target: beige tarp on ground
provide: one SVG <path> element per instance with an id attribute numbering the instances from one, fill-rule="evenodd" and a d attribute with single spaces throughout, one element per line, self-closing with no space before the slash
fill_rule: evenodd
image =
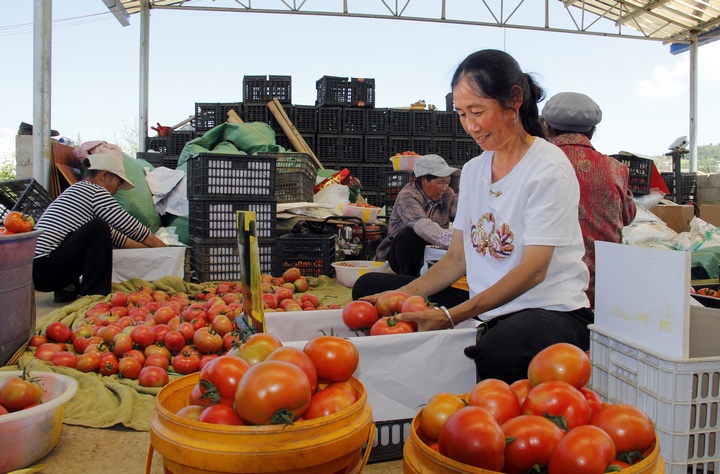
<path id="1" fill-rule="evenodd" d="M 149 421 L 155 406 L 155 396 L 161 389 L 142 387 L 134 380 L 123 379 L 117 375 L 105 376 L 95 373 L 84 373 L 74 369 L 63 367 L 58 367 L 34 358 L 32 347 L 20 357 L 17 365 L 2 367 L 2 371 L 28 369 L 32 372 L 55 372 L 75 378 L 79 384 L 79 390 L 66 406 L 64 423 L 94 428 L 105 428 L 120 424 L 128 428 L 140 431 L 149 431 Z M 83 297 L 68 305 L 53 311 L 38 319 L 37 328 L 42 331 L 51 322 L 60 321 L 72 328 L 77 327 L 83 320 L 88 309 L 102 301 L 109 301 L 110 295 Z M 121 283 L 113 283 L 112 291 L 134 292 L 145 286 L 170 293 L 184 292 L 192 296 L 203 289 L 203 285 L 190 283 L 176 277 L 165 277 L 151 283 L 140 279 L 134 279 Z M 344 304 L 351 300 L 350 289 L 338 285 L 334 279 L 321 276 L 310 292 L 317 295 L 320 301 L 326 304 Z M 288 313 L 288 317 L 302 317 L 302 312 Z M 171 376 L 171 381 L 178 376 Z"/>

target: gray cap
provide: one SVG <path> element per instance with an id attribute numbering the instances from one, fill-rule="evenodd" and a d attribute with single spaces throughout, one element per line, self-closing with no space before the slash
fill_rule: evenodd
<path id="1" fill-rule="evenodd" d="M 441 156 L 434 154 L 425 155 L 416 160 L 414 167 L 414 175 L 417 177 L 428 175 L 439 177 L 447 177 L 459 171 L 459 169 L 450 167 L 447 163 Z"/>
<path id="2" fill-rule="evenodd" d="M 588 132 L 602 120 L 602 112 L 599 106 L 591 98 L 584 94 L 572 92 L 563 92 L 555 95 L 549 99 L 543 107 L 542 114 L 543 119 L 548 122 L 552 128 L 562 130 L 574 132 Z"/>

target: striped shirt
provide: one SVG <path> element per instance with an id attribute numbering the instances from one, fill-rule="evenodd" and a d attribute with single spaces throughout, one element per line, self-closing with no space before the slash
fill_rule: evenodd
<path id="1" fill-rule="evenodd" d="M 53 252 L 67 236 L 94 218 L 99 218 L 110 224 L 112 241 L 114 248 L 123 248 L 128 238 L 141 242 L 149 236 L 150 230 L 135 218 L 126 212 L 106 189 L 87 180 L 83 180 L 69 187 L 49 205 L 36 224 L 36 228 L 45 230 L 38 238 L 35 253 L 35 258 L 46 256 Z"/>

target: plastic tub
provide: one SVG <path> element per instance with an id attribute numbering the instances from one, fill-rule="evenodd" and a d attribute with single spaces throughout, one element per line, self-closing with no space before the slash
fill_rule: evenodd
<path id="1" fill-rule="evenodd" d="M 414 167 L 416 162 L 422 155 L 397 155 L 389 158 L 393 166 L 393 171 L 414 171 Z"/>
<path id="2" fill-rule="evenodd" d="M 33 319 L 33 298 L 32 265 L 37 239 L 43 230 L 34 230 L 30 232 L 0 236 L 0 301 L 14 302 L 4 306 L 0 318 L 0 366 L 6 365 L 13 355 L 25 344 L 29 341 L 35 330 L 35 323 Z"/>
<path id="3" fill-rule="evenodd" d="M 76 380 L 67 376 L 51 372 L 31 372 L 30 376 L 39 378 L 43 387 L 42 404 L 34 407 L 0 416 L 0 445 L 2 453 L 0 457 L 0 472 L 6 472 L 25 468 L 35 463 L 51 452 L 57 444 L 61 434 L 65 405 L 76 393 L 78 385 Z M 0 372 L 0 384 L 8 378 L 22 375 L 21 371 Z"/>
<path id="4" fill-rule="evenodd" d="M 340 284 L 347 287 L 352 288 L 359 277 L 367 273 L 377 272 L 382 273 L 387 273 L 390 271 L 389 264 L 385 261 L 381 262 L 377 261 L 355 260 L 353 261 L 349 261 L 333 262 L 332 265 L 335 270 L 337 279 Z"/>
<path id="5" fill-rule="evenodd" d="M 364 223 L 369 224 L 374 224 L 381 209 L 380 207 L 370 207 L 360 206 L 349 203 L 343 203 L 341 206 L 344 216 L 357 217 L 363 220 Z"/>

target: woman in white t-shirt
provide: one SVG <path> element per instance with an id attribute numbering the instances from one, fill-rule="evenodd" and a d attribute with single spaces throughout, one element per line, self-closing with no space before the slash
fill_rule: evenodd
<path id="1" fill-rule="evenodd" d="M 587 266 L 583 263 L 584 246 L 578 218 L 579 187 L 573 167 L 562 151 L 542 138 L 537 105 L 545 93 L 509 54 L 497 50 L 481 50 L 467 57 L 456 70 L 452 82 L 454 103 L 464 129 L 485 151 L 462 168 L 459 199 L 452 242 L 446 255 L 420 277 L 410 281 L 398 275 L 389 275 L 373 282 L 360 278 L 352 295 L 374 301 L 380 291 L 395 288 L 410 294 L 423 295 L 442 305 L 448 287 L 466 274 L 469 291 L 468 300 L 446 299 L 454 306 L 398 315 L 398 319 L 417 322 L 420 331 L 450 328 L 471 318 L 481 321 L 487 329 L 475 346 L 466 348 L 465 353 L 475 360 L 479 379 L 498 378 L 509 383 L 527 377 L 527 367 L 531 358 L 545 347 L 561 341 L 589 350 L 589 325 L 594 319 L 585 291 L 589 277 Z"/>

